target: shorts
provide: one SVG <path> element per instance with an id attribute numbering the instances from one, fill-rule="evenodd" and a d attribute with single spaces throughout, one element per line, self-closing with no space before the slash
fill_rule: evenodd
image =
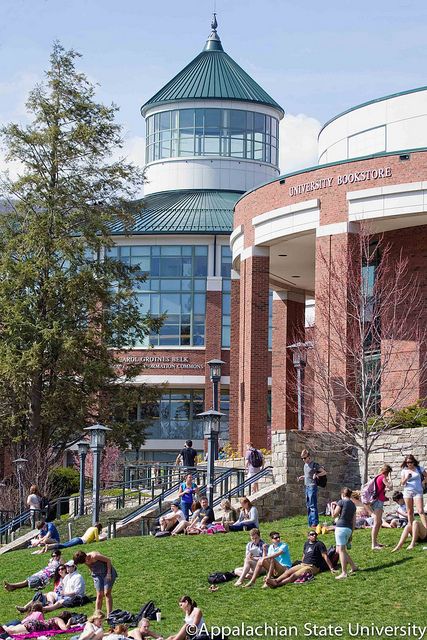
<path id="1" fill-rule="evenodd" d="M 81 596 L 75 595 L 73 596 L 63 596 L 65 597 L 59 599 L 58 602 L 60 602 L 62 606 L 69 608 L 67 607 L 77 607 L 82 605 L 83 603 L 83 599 Z"/>
<path id="2" fill-rule="evenodd" d="M 261 471 L 261 467 L 257 468 L 250 468 L 247 473 L 247 477 L 250 478 L 255 475 L 259 473 Z"/>
<path id="3" fill-rule="evenodd" d="M 47 576 L 41 576 L 37 574 L 33 574 L 27 578 L 27 583 L 29 588 L 32 589 L 41 589 L 48 583 L 49 579 Z"/>
<path id="4" fill-rule="evenodd" d="M 320 572 L 320 568 L 316 566 L 311 564 L 302 563 L 296 566 L 299 568 L 293 574 L 293 575 L 298 577 L 302 575 L 307 572 L 309 572 L 313 575 L 315 575 L 319 573 Z"/>
<path id="5" fill-rule="evenodd" d="M 335 530 L 335 537 L 336 545 L 345 546 L 348 542 L 350 538 L 352 533 L 352 529 L 347 527 L 336 527 Z"/>
<path id="6" fill-rule="evenodd" d="M 374 511 L 379 510 L 383 510 L 384 508 L 384 502 L 380 500 L 376 500 L 372 502 L 370 506 Z"/>
<path id="7" fill-rule="evenodd" d="M 409 488 L 404 488 L 403 491 L 403 497 L 406 498 L 411 498 L 422 497 L 423 495 L 424 494 L 420 493 L 413 489 Z"/>
<path id="8" fill-rule="evenodd" d="M 102 592 L 113 587 L 115 581 L 117 577 L 116 569 L 112 568 L 111 580 L 106 581 L 105 576 L 97 575 L 92 576 L 95 588 L 97 592 Z"/>

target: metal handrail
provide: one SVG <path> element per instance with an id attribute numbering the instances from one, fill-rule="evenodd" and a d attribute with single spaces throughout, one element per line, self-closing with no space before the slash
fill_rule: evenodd
<path id="1" fill-rule="evenodd" d="M 265 476 L 270 474 L 273 468 L 272 466 L 268 466 L 263 469 L 249 478 L 248 478 L 238 485 L 229 491 L 218 497 L 214 499 L 212 507 L 218 506 L 222 500 L 226 498 L 230 498 L 235 495 L 239 495 L 243 490 L 255 483 L 261 478 Z"/>

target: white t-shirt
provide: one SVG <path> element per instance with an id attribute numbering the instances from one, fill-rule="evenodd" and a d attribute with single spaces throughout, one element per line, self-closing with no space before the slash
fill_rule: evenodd
<path id="1" fill-rule="evenodd" d="M 64 576 L 63 583 L 63 597 L 65 597 L 69 594 L 74 594 L 83 597 L 85 594 L 85 582 L 82 575 L 76 570 L 71 573 Z"/>
<path id="2" fill-rule="evenodd" d="M 175 518 L 176 518 L 177 522 L 185 521 L 185 517 L 182 511 L 183 510 L 178 510 L 175 512 L 172 511 L 170 512 L 164 516 L 165 520 L 171 520 Z"/>
<path id="3" fill-rule="evenodd" d="M 404 468 L 401 473 L 401 479 L 404 480 L 411 474 L 411 477 L 404 486 L 404 489 L 408 489 L 412 490 L 416 494 L 423 494 L 422 477 L 423 472 L 424 474 L 424 468 L 420 466 L 412 470 Z"/>
<path id="4" fill-rule="evenodd" d="M 27 498 L 27 505 L 29 506 L 30 510 L 30 511 L 39 510 L 41 506 L 40 497 L 35 494 L 29 494 Z"/>

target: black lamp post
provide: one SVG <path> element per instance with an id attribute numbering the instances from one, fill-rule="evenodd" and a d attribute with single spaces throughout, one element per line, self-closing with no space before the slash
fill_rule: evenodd
<path id="1" fill-rule="evenodd" d="M 218 388 L 221 378 L 222 365 L 226 364 L 221 360 L 217 359 L 213 359 L 207 362 L 210 372 L 210 379 L 213 385 L 213 411 L 220 411 L 219 394 L 219 388 Z M 214 459 L 218 459 L 218 438 L 216 438 L 214 452 Z"/>
<path id="2" fill-rule="evenodd" d="M 80 464 L 80 475 L 79 498 L 79 508 L 78 513 L 79 517 L 84 516 L 84 503 L 85 481 L 85 467 L 86 457 L 90 446 L 88 442 L 84 440 L 80 440 L 77 444 Z"/>
<path id="3" fill-rule="evenodd" d="M 297 376 L 297 422 L 299 431 L 303 430 L 304 423 L 303 406 L 303 394 L 302 389 L 304 370 L 308 361 L 306 361 L 307 350 L 313 347 L 313 342 L 298 342 L 287 346 L 287 348 L 292 350 L 293 364 L 296 370 Z"/>
<path id="4" fill-rule="evenodd" d="M 23 514 L 22 513 L 23 499 L 23 487 L 22 482 L 21 473 L 25 466 L 28 460 L 23 458 L 19 458 L 12 461 L 12 463 L 16 466 L 16 473 L 18 481 L 19 503 L 19 515 Z"/>
<path id="5" fill-rule="evenodd" d="M 92 501 L 92 525 L 95 525 L 99 521 L 100 501 L 100 475 L 101 455 L 105 445 L 107 431 L 110 431 L 111 429 L 100 424 L 97 424 L 83 429 L 89 433 L 90 433 L 90 446 L 93 456 L 93 478 Z"/>
<path id="6" fill-rule="evenodd" d="M 204 434 L 208 441 L 207 481 L 207 495 L 210 507 L 213 503 L 214 484 L 214 475 L 215 471 L 214 467 L 215 457 L 215 452 L 217 445 L 220 428 L 220 422 L 221 418 L 224 414 L 211 409 L 205 412 L 198 414 L 197 417 L 202 418 L 204 422 Z"/>
<path id="7" fill-rule="evenodd" d="M 208 360 L 207 364 L 210 370 L 210 378 L 213 384 L 213 407 L 214 411 L 219 411 L 219 402 L 218 385 L 221 379 L 221 373 L 222 365 L 225 364 L 222 360 L 217 359 L 213 359 L 209 361 Z"/>

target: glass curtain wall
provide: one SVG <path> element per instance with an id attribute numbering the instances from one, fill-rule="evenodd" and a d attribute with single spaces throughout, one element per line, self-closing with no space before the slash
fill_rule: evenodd
<path id="1" fill-rule="evenodd" d="M 135 412 L 135 419 L 144 422 L 147 426 L 146 434 L 147 438 L 160 439 L 177 439 L 181 440 L 192 439 L 203 439 L 203 423 L 196 415 L 204 411 L 204 389 L 165 389 L 158 401 L 139 404 Z"/>
<path id="2" fill-rule="evenodd" d="M 230 348 L 231 311 L 231 265 L 232 257 L 230 248 L 227 246 L 221 246 L 221 265 L 222 287 L 222 348 Z"/>
<path id="3" fill-rule="evenodd" d="M 208 108 L 204 109 L 183 109 L 162 112 L 146 118 L 146 163 L 166 158 L 192 156 L 221 156 L 251 159 L 278 165 L 278 153 L 279 121 L 274 117 L 250 111 L 226 109 Z"/>
<path id="4" fill-rule="evenodd" d="M 141 347 L 154 346 L 203 346 L 205 342 L 206 281 L 208 270 L 208 246 L 190 245 L 152 245 L 150 246 L 116 246 L 109 249 L 108 256 L 139 268 L 140 273 L 146 274 L 146 282 L 135 284 L 142 315 L 150 312 L 154 317 L 166 313 L 166 318 L 159 332 L 151 334 L 145 344 L 136 345 Z"/>

